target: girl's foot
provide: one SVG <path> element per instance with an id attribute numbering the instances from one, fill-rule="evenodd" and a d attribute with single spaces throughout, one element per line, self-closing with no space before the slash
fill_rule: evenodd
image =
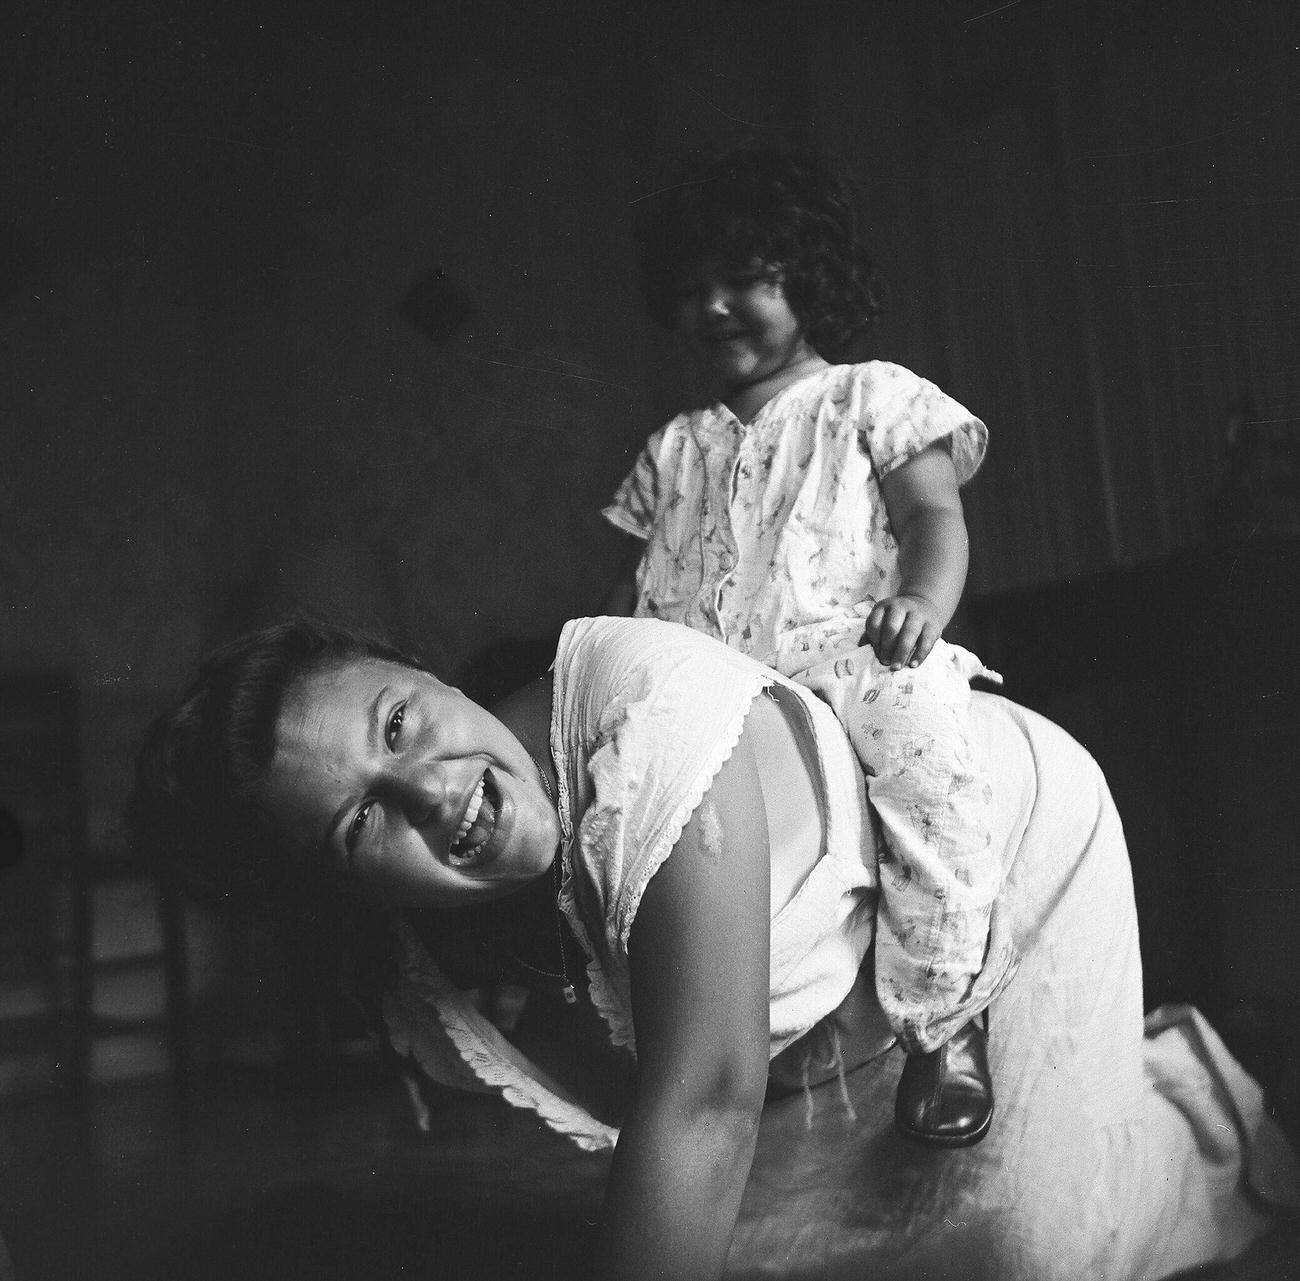
<path id="1" fill-rule="evenodd" d="M 995 1107 L 987 1057 L 987 1010 L 981 1020 L 968 1023 L 946 1043 L 932 1052 L 908 1054 L 897 1089 L 895 1119 L 899 1132 L 912 1141 L 940 1147 L 963 1147 L 979 1142 L 988 1131 Z"/>

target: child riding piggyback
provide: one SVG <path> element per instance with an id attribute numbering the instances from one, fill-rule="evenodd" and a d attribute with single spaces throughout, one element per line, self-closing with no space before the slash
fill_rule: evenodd
<path id="1" fill-rule="evenodd" d="M 981 464 L 988 436 L 984 424 L 927 380 L 890 363 L 831 364 L 824 358 L 870 326 L 878 309 L 871 259 L 863 241 L 860 211 L 846 178 L 816 159 L 746 147 L 660 197 L 643 233 L 642 272 L 651 315 L 677 332 L 719 386 L 721 401 L 678 416 L 653 434 L 604 515 L 635 540 L 627 577 L 610 601 L 611 610 L 673 620 L 709 634 L 811 687 L 835 709 L 860 758 L 883 833 L 875 957 L 877 995 L 907 1056 L 895 1115 L 901 1132 L 917 1141 L 956 1148 L 984 1136 L 994 1111 L 987 1056 L 987 1006 L 1015 969 L 1015 953 L 992 912 L 1003 872 L 989 841 L 986 775 L 968 726 L 971 677 L 987 673 L 974 655 L 941 639 L 965 587 L 968 538 L 958 489 Z"/>

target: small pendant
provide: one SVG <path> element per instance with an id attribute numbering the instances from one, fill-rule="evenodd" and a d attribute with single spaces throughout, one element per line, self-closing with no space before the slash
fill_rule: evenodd
<path id="1" fill-rule="evenodd" d="M 577 1003 L 577 999 L 576 992 L 572 984 L 565 983 L 562 988 L 562 992 L 563 998 L 566 1004 L 573 1005 Z"/>

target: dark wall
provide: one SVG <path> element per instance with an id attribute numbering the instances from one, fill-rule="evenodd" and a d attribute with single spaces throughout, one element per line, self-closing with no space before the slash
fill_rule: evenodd
<path id="1" fill-rule="evenodd" d="M 0 389 L 10 463 L 2 475 L 4 655 L 68 656 L 81 668 L 93 723 L 128 727 L 138 710 L 179 679 L 204 645 L 290 605 L 305 604 L 395 632 L 449 670 L 486 639 L 524 625 L 546 628 L 591 601 L 590 579 L 609 568 L 596 506 L 622 469 L 621 445 L 648 416 L 640 381 L 643 341 L 626 285 L 627 138 L 636 111 L 617 60 L 599 56 L 600 32 L 529 7 L 475 5 L 476 18 L 449 30 L 437 18 L 334 5 L 295 13 L 219 4 L 165 12 L 157 6 L 41 9 L 6 43 L 16 127 L 9 133 L 5 215 L 19 275 L 2 304 L 6 358 Z"/>
<path id="2" fill-rule="evenodd" d="M 971 496 L 976 592 L 1027 585 L 1170 550 L 1202 536 L 1201 512 L 1216 488 L 1226 418 L 1285 419 L 1295 385 L 1293 240 L 1280 216 L 1294 171 L 1282 5 L 1243 4 L 1225 31 L 1215 4 L 1136 6 L 1123 19 L 1091 5 L 769 3 L 526 5 L 493 0 L 469 6 L 95 3 L 20 6 L 4 20 L 4 185 L 0 195 L 0 410 L 8 449 L 0 480 L 0 659 L 67 657 L 77 664 L 91 711 L 94 797 L 113 791 L 97 774 L 142 712 L 208 642 L 300 602 L 389 629 L 452 673 L 484 643 L 594 608 L 616 551 L 596 512 L 646 430 L 697 387 L 667 342 L 638 317 L 628 234 L 638 206 L 687 154 L 753 135 L 829 147 L 863 176 L 893 305 L 869 352 L 917 366 L 970 403 L 993 424 L 995 453 Z M 1185 234 L 1149 225 L 1174 210 Z"/>

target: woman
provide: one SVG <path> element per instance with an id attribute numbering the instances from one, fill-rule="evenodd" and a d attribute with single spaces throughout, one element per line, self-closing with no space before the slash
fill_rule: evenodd
<path id="1" fill-rule="evenodd" d="M 140 840 L 159 849 L 180 844 L 199 878 L 222 892 L 342 894 L 384 914 L 398 944 L 383 1010 L 394 1047 L 437 1080 L 496 1088 L 587 1148 L 614 1143 L 594 1275 L 611 1278 L 753 1276 L 1157 1277 L 1241 1250 L 1267 1226 L 1245 1188 L 1282 1199 L 1294 1193 L 1291 1156 L 1262 1113 L 1258 1091 L 1190 1012 L 1144 1051 L 1132 891 L 1120 827 L 1097 767 L 1061 730 L 1003 700 L 981 696 L 977 721 L 995 790 L 995 840 L 1007 872 L 993 933 L 1018 949 L 1022 968 L 993 1010 L 1000 1115 L 981 1147 L 939 1154 L 905 1148 L 888 1127 L 897 1072 L 866 977 L 878 884 L 871 820 L 854 756 L 829 710 L 810 694 L 718 643 L 667 623 L 590 618 L 566 625 L 551 673 L 488 713 L 396 653 L 296 624 L 246 639 L 211 658 L 181 706 L 156 724 L 142 754 L 131 814 Z M 550 1023 L 578 1059 L 534 1036 L 545 1072 L 478 1015 L 463 986 L 527 978 L 585 995 Z M 636 1074 L 627 1099 L 594 1103 L 580 1072 L 591 1047 L 582 1012 L 593 1007 Z M 812 1088 L 763 1114 L 767 1088 L 813 1083 L 838 1077 L 842 1106 L 823 1106 Z"/>

